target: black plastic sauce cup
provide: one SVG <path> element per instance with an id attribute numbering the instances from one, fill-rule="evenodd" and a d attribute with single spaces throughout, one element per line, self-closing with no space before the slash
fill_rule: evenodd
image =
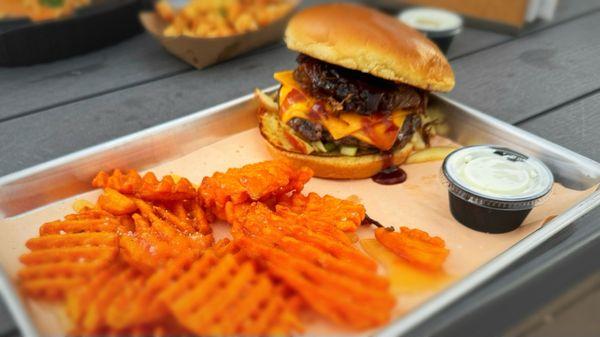
<path id="1" fill-rule="evenodd" d="M 487 145 L 461 148 L 448 155 L 442 166 L 441 178 L 448 188 L 449 202 L 449 208 L 454 218 L 465 226 L 478 231 L 490 233 L 504 233 L 517 229 L 524 221 L 533 208 L 547 199 L 552 188 L 553 178 L 551 171 L 539 160 L 507 148 Z M 511 162 L 520 162 L 519 167 L 528 167 L 536 179 L 536 186 L 516 195 L 497 195 L 476 189 L 459 176 L 459 171 L 450 167 L 458 161 L 463 161 L 470 153 L 477 153 L 489 156 L 498 156 L 500 164 L 504 160 L 510 168 Z M 488 172 L 493 174 L 498 172 Z"/>
<path id="2" fill-rule="evenodd" d="M 444 54 L 447 52 L 455 36 L 461 32 L 463 27 L 463 20 L 459 15 L 445 10 L 425 7 L 413 7 L 401 12 L 398 16 L 399 20 L 417 30 L 426 36 L 436 44 Z"/>

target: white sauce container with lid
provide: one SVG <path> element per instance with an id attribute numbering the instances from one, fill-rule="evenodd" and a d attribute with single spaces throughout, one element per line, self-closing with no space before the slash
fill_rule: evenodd
<path id="1" fill-rule="evenodd" d="M 442 52 L 446 53 L 454 37 L 462 31 L 463 25 L 463 19 L 458 15 L 449 11 L 435 8 L 423 7 L 414 7 L 402 11 L 398 16 L 399 20 L 422 33 L 436 43 Z"/>
<path id="2" fill-rule="evenodd" d="M 450 209 L 456 220 L 473 229 L 480 231 L 494 233 L 501 233 L 513 230 L 520 226 L 533 207 L 543 202 L 550 194 L 553 184 L 553 175 L 546 165 L 537 159 L 504 147 L 489 145 L 481 145 L 461 148 L 449 154 L 443 162 L 441 178 L 448 188 Z"/>

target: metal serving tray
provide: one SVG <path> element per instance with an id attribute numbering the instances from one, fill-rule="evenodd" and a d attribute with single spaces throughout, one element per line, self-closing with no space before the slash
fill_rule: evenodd
<path id="1" fill-rule="evenodd" d="M 143 169 L 189 153 L 234 134 L 256 126 L 255 110 L 257 106 L 251 94 L 202 111 L 102 144 L 5 176 L 0 178 L 0 219 L 15 216 L 48 204 L 90 190 L 89 180 L 101 169 L 107 170 L 116 167 L 132 167 Z M 432 95 L 430 107 L 442 111 L 449 129 L 447 137 L 463 145 L 487 143 L 504 145 L 535 156 L 545 162 L 552 171 L 557 182 L 569 188 L 580 190 L 588 189 L 600 183 L 600 164 L 590 159 L 443 96 Z M 398 336 L 408 331 L 493 277 L 512 263 L 600 204 L 600 190 L 596 189 L 591 195 L 555 218 L 498 256 L 380 331 L 377 336 Z M 30 337 L 39 336 L 11 281 L 0 267 L 0 291 L 23 334 Z M 197 137 L 209 130 L 212 137 Z M 265 92 L 273 92 L 277 87 L 270 87 Z"/>

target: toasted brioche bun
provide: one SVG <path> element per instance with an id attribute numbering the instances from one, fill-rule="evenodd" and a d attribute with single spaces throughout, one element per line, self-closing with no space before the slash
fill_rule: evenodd
<path id="1" fill-rule="evenodd" d="M 357 156 L 343 156 L 329 157 L 303 154 L 286 151 L 276 147 L 266 140 L 269 151 L 275 158 L 286 162 L 293 166 L 298 167 L 306 166 L 312 169 L 316 177 L 335 179 L 359 179 L 371 177 L 380 171 L 383 167 L 384 158 L 381 154 L 377 154 Z M 396 150 L 393 154 L 392 161 L 394 165 L 399 165 L 405 162 L 412 151 L 413 145 L 410 143 L 404 147 Z"/>
<path id="2" fill-rule="evenodd" d="M 339 3 L 315 6 L 301 11 L 290 20 L 285 33 L 285 40 L 289 49 L 300 52 L 329 63 L 371 74 L 378 77 L 397 82 L 404 83 L 426 90 L 448 92 L 454 87 L 455 81 L 453 72 L 444 55 L 434 43 L 418 32 L 394 18 L 375 10 L 360 5 Z"/>

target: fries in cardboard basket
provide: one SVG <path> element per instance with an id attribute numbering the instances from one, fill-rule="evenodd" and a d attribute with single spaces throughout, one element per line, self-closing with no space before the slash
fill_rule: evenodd
<path id="1" fill-rule="evenodd" d="M 293 2 L 285 0 L 190 0 L 182 9 L 175 9 L 167 0 L 161 0 L 156 4 L 155 9 L 157 13 L 161 18 L 169 23 L 168 27 L 164 29 L 164 35 L 172 37 L 180 36 L 203 37 L 208 38 L 229 36 L 257 30 L 282 17 L 291 11 L 294 6 Z"/>

